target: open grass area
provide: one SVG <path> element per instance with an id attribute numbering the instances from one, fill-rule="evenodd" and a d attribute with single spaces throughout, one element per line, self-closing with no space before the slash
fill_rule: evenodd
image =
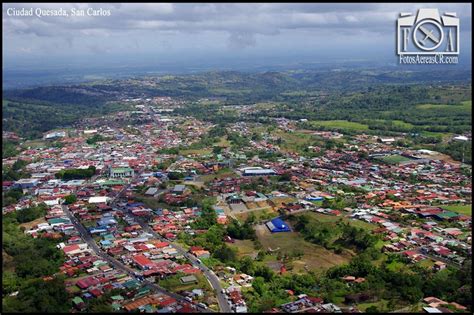
<path id="1" fill-rule="evenodd" d="M 299 273 L 307 273 L 306 269 L 318 272 L 334 266 L 349 262 L 352 256 L 346 253 L 339 255 L 327 250 L 321 246 L 313 244 L 304 240 L 300 234 L 296 232 L 271 233 L 265 225 L 257 225 L 256 230 L 257 236 L 262 245 L 264 250 L 273 250 L 273 254 L 266 257 L 265 262 L 271 268 L 278 265 L 277 257 L 278 253 L 290 255 L 298 251 L 303 253 L 302 257 L 292 261 L 293 270 L 290 272 Z"/>
<path id="2" fill-rule="evenodd" d="M 420 261 L 415 264 L 417 265 L 424 268 L 431 270 L 432 269 L 434 265 L 434 261 L 431 259 L 424 259 Z"/>
<path id="3" fill-rule="evenodd" d="M 199 180 L 205 182 L 209 182 L 215 179 L 215 178 L 220 179 L 224 178 L 231 177 L 233 178 L 238 176 L 234 171 L 228 168 L 223 168 L 213 174 L 209 174 L 200 176 Z"/>
<path id="4" fill-rule="evenodd" d="M 406 264 L 402 262 L 396 261 L 392 261 L 387 265 L 387 269 L 394 272 L 399 272 L 403 271 L 406 267 Z"/>
<path id="5" fill-rule="evenodd" d="M 343 216 L 338 216 L 330 215 L 314 212 L 304 212 L 304 214 L 308 215 L 312 218 L 316 219 L 321 222 L 335 223 L 341 220 L 350 224 L 350 225 L 370 231 L 374 230 L 374 229 L 378 228 L 378 226 L 367 222 L 355 219 L 351 219 Z M 303 215 L 301 214 L 296 214 L 299 215 Z"/>
<path id="6" fill-rule="evenodd" d="M 180 150 L 180 154 L 183 155 L 207 155 L 212 154 L 212 150 L 208 148 L 204 148 L 202 149 L 192 149 Z"/>
<path id="7" fill-rule="evenodd" d="M 44 217 L 41 217 L 32 221 L 20 224 L 20 227 L 24 227 L 26 232 L 28 230 L 29 230 L 33 228 L 33 226 L 43 223 L 47 222 L 46 221 Z"/>
<path id="8" fill-rule="evenodd" d="M 399 120 L 394 120 L 393 123 L 394 126 L 400 127 L 404 128 L 409 129 L 413 128 L 414 126 L 413 124 L 409 123 Z"/>
<path id="9" fill-rule="evenodd" d="M 385 300 L 384 299 L 374 302 L 363 303 L 357 304 L 357 307 L 360 311 L 365 312 L 367 308 L 371 307 L 372 306 L 376 307 L 378 310 L 382 312 L 387 310 L 387 308 L 388 300 Z"/>
<path id="10" fill-rule="evenodd" d="M 306 134 L 298 132 L 288 132 L 279 130 L 272 133 L 276 136 L 282 138 L 283 142 L 280 146 L 283 151 L 290 152 L 298 152 L 310 145 L 312 138 L 311 134 Z"/>
<path id="11" fill-rule="evenodd" d="M 252 211 L 247 211 L 240 213 L 235 213 L 236 218 L 240 221 L 243 222 L 246 220 L 251 213 L 255 216 L 255 220 L 257 221 L 262 220 L 268 220 L 273 218 L 279 215 L 277 211 L 270 207 L 266 208 Z"/>
<path id="12" fill-rule="evenodd" d="M 443 209 L 455 212 L 469 216 L 472 216 L 472 204 L 468 204 L 466 205 L 444 205 L 440 207 L 443 208 Z"/>
<path id="13" fill-rule="evenodd" d="M 399 163 L 411 161 L 411 159 L 400 155 L 389 155 L 391 156 L 386 156 L 379 159 L 387 163 L 392 164 L 399 164 Z"/>
<path id="14" fill-rule="evenodd" d="M 147 197 L 139 194 L 140 195 L 136 195 L 136 198 L 135 198 L 137 202 L 142 202 L 148 207 L 151 209 L 160 209 L 158 208 L 172 209 L 170 210 L 177 208 L 177 206 L 172 206 L 165 203 L 159 201 L 158 198 L 151 197 Z"/>
<path id="15" fill-rule="evenodd" d="M 472 100 L 468 100 L 470 101 L 465 101 L 461 102 L 461 104 L 452 105 L 444 104 L 421 104 L 416 106 L 417 108 L 422 109 L 427 109 L 425 110 L 434 109 L 446 109 L 461 108 L 471 110 L 472 108 Z"/>
<path id="16" fill-rule="evenodd" d="M 23 148 L 27 148 L 29 147 L 33 149 L 38 148 L 45 147 L 49 145 L 47 141 L 39 140 L 28 140 L 24 142 L 22 146 Z"/>
<path id="17" fill-rule="evenodd" d="M 369 130 L 369 126 L 368 125 L 355 122 L 351 122 L 346 120 L 330 120 L 326 121 L 313 121 L 310 123 L 314 126 L 321 126 L 336 129 L 344 130 L 365 131 Z"/>
<path id="18" fill-rule="evenodd" d="M 197 288 L 202 289 L 208 292 L 212 293 L 212 289 L 209 283 L 206 279 L 202 274 L 192 274 L 197 277 L 198 283 L 183 284 L 180 280 L 181 277 L 185 276 L 187 274 L 179 273 L 176 275 L 171 276 L 159 281 L 159 285 L 173 292 L 176 292 L 186 290 L 191 290 Z"/>
<path id="19" fill-rule="evenodd" d="M 231 145 L 229 141 L 227 140 L 227 136 L 222 136 L 224 137 L 221 137 L 217 143 L 215 143 L 216 146 L 225 147 L 229 147 Z"/>
<path id="20" fill-rule="evenodd" d="M 228 246 L 237 250 L 237 254 L 239 258 L 246 257 L 244 256 L 249 256 L 253 258 L 255 258 L 257 251 L 254 246 L 253 241 L 249 240 L 235 240 L 235 243 L 228 243 Z"/>

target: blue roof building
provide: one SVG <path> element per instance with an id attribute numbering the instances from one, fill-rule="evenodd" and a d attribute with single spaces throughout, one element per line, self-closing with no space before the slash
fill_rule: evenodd
<path id="1" fill-rule="evenodd" d="M 291 232 L 291 230 L 287 224 L 281 219 L 278 217 L 266 223 L 267 228 L 273 233 L 282 232 Z"/>

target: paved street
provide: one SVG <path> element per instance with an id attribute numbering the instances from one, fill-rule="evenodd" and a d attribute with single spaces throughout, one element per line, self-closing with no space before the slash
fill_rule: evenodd
<path id="1" fill-rule="evenodd" d="M 64 212 L 68 217 L 74 225 L 81 235 L 82 238 L 95 253 L 97 255 L 106 261 L 116 269 L 121 270 L 128 274 L 130 276 L 136 279 L 135 271 L 117 260 L 113 258 L 105 252 L 98 246 L 89 233 L 85 228 L 74 216 L 69 210 L 67 206 L 63 204 L 62 208 Z M 179 301 L 190 303 L 183 296 L 170 292 L 154 283 L 147 280 L 142 281 L 142 283 L 147 285 L 156 291 L 174 298 Z M 210 311 L 197 305 L 192 304 L 197 310 L 204 312 Z"/>
<path id="2" fill-rule="evenodd" d="M 190 254 L 178 245 L 170 242 L 171 246 L 177 250 L 178 252 L 189 260 L 193 266 L 200 269 L 208 280 L 215 292 L 217 297 L 220 311 L 225 313 L 232 312 L 231 308 L 224 293 L 222 293 L 222 287 L 220 283 L 219 278 L 215 275 L 213 271 L 206 266 L 200 263 L 196 257 Z M 160 235 L 153 231 L 148 224 L 141 218 L 136 217 L 137 222 L 140 224 L 144 231 L 163 241 L 169 241 L 165 239 Z M 139 178 L 141 171 L 134 176 L 133 180 L 121 190 L 111 202 L 112 207 L 119 200 L 122 195 L 130 186 L 133 181 Z M 127 214 L 127 209 L 119 208 L 121 210 Z"/>

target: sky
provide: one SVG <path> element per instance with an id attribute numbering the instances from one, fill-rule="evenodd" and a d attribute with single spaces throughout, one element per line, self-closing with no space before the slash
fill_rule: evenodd
<path id="1" fill-rule="evenodd" d="M 181 64 L 189 67 L 207 65 L 223 66 L 227 63 L 241 64 L 302 63 L 328 63 L 342 60 L 365 61 L 398 62 L 395 51 L 396 20 L 401 12 L 415 12 L 420 8 L 438 8 L 440 13 L 455 12 L 460 19 L 461 37 L 461 62 L 471 62 L 471 3 L 399 4 L 328 4 L 240 3 L 236 4 L 196 3 L 165 4 L 131 3 L 27 4 L 3 3 L 3 69 L 33 69 L 71 67 L 112 67 Z M 36 10 L 63 9 L 70 16 L 35 16 Z M 110 12 L 110 16 L 87 16 L 88 8 Z M 12 16 L 12 8 L 16 12 L 22 9 L 33 9 L 33 16 Z M 85 10 L 85 16 L 72 16 L 72 9 Z"/>

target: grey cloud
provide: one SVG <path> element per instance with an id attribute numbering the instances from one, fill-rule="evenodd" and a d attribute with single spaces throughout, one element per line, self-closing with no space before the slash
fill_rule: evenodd
<path id="1" fill-rule="evenodd" d="M 99 3 L 53 4 L 10 4 L 3 4 L 3 35 L 11 44 L 10 50 L 19 50 L 25 47 L 24 43 L 30 41 L 33 46 L 36 40 L 61 40 L 71 48 L 75 42 L 83 42 L 89 51 L 96 51 L 89 45 L 98 45 L 97 41 L 105 41 L 111 49 L 121 46 L 117 39 L 129 38 L 126 47 L 145 47 L 147 42 L 165 38 L 170 47 L 183 38 L 200 34 L 204 39 L 219 35 L 227 39 L 227 45 L 231 48 L 242 48 L 255 47 L 266 41 L 270 41 L 290 32 L 301 34 L 311 32 L 323 39 L 341 35 L 358 37 L 383 36 L 393 37 L 395 22 L 399 12 L 413 12 L 422 7 L 438 7 L 441 12 L 450 11 L 457 12 L 462 19 L 461 27 L 464 32 L 471 32 L 471 4 L 428 4 L 424 3 L 414 4 L 391 3 L 387 4 L 317 4 L 303 3 L 253 4 L 233 3 L 225 4 L 207 3 L 203 4 L 193 3 L 168 4 L 164 3 L 146 3 L 103 4 Z M 39 7 L 44 8 L 85 9 L 89 7 L 111 9 L 111 17 L 55 17 L 31 18 L 5 16 L 8 7 L 22 8 Z"/>

